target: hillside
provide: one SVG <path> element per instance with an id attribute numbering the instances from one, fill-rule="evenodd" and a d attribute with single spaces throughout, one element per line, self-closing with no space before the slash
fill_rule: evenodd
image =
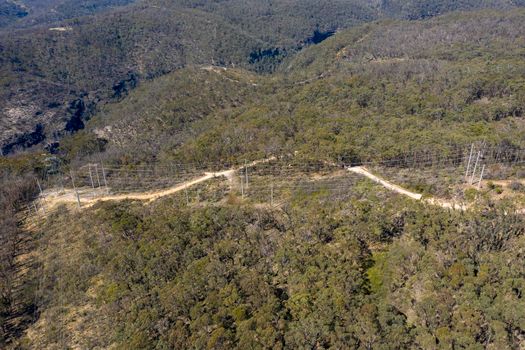
<path id="1" fill-rule="evenodd" d="M 294 44 L 304 39 L 305 28 L 310 31 L 317 26 L 320 30 L 330 30 L 347 27 L 352 24 L 383 18 L 423 19 L 455 11 L 477 10 L 483 8 L 508 9 L 525 5 L 521 0 L 459 1 L 442 0 L 438 1 L 399 1 L 395 0 L 373 1 L 353 0 L 347 1 L 337 0 L 321 3 L 315 1 L 303 0 L 256 1 L 252 0 L 242 1 L 237 0 L 217 1 L 171 0 L 138 1 L 134 0 L 83 0 L 79 1 L 65 0 L 1 0 L 0 5 L 0 28 L 5 26 L 26 27 L 51 23 L 88 15 L 98 14 L 138 2 L 147 5 L 183 8 L 194 8 L 218 15 L 242 26 L 244 30 L 259 28 L 271 22 L 286 36 L 292 38 Z"/>
<path id="2" fill-rule="evenodd" d="M 490 0 L 486 1 L 472 0 L 453 1 L 449 0 L 425 1 L 410 0 L 410 1 L 394 0 L 381 1 L 380 12 L 387 17 L 410 19 L 423 19 L 445 14 L 452 11 L 471 11 L 486 8 L 506 10 L 519 6 L 524 6 L 525 3 L 521 0 Z"/>
<path id="3" fill-rule="evenodd" d="M 11 27 L 5 30 L 9 30 L 14 27 L 28 27 L 38 25 L 47 24 L 77 17 L 99 13 L 132 3 L 133 0 L 56 0 L 2 0 L 0 3 L 0 30 L 4 27 Z"/>
<path id="4" fill-rule="evenodd" d="M 1 92 L 0 97 L 0 142 L 3 154 L 8 154 L 37 145 L 46 146 L 53 151 L 53 144 L 64 136 L 83 128 L 85 123 L 102 104 L 116 100 L 139 83 L 190 65 L 239 66 L 253 71 L 266 73 L 274 71 L 285 58 L 289 58 L 306 46 L 320 43 L 336 31 L 384 18 L 400 18 L 419 19 L 457 10 L 473 10 L 486 7 L 505 9 L 522 6 L 520 1 L 452 1 L 372 2 L 359 0 L 322 2 L 306 0 L 253 1 L 171 1 L 161 0 L 132 2 L 127 0 L 65 1 L 23 1 L 1 3 L 3 21 L 12 22 L 15 17 L 25 16 L 0 33 Z"/>
<path id="5" fill-rule="evenodd" d="M 317 187 L 287 188 L 288 198 L 281 208 L 260 204 L 260 188 L 253 187 L 247 200 L 230 196 L 229 202 L 222 202 L 220 183 L 202 190 L 190 192 L 191 202 L 184 204 L 183 195 L 157 201 L 151 204 L 130 201 L 101 203 L 78 212 L 74 208 L 61 207 L 47 219 L 38 219 L 35 232 L 41 252 L 33 281 L 37 295 L 38 321 L 31 325 L 20 344 L 39 348 L 58 347 L 147 349 L 151 347 L 240 349 L 249 348 L 380 348 L 384 349 L 446 347 L 451 346 L 505 348 L 522 344 L 523 303 L 521 299 L 523 272 L 520 263 L 525 224 L 522 217 L 502 214 L 508 207 L 482 208 L 461 214 L 428 207 L 388 195 L 367 183 L 356 180 L 345 181 L 346 190 L 332 185 L 333 181 Z"/>
<path id="6" fill-rule="evenodd" d="M 68 154 L 73 159 L 80 161 L 86 156 L 95 155 L 102 149 L 106 149 L 107 158 L 120 162 L 148 163 L 160 161 L 168 162 L 166 150 L 177 148 L 186 143 L 204 130 L 215 127 L 218 120 L 227 120 L 231 114 L 239 114 L 238 110 L 243 110 L 244 106 L 259 100 L 267 91 L 265 84 L 266 79 L 240 69 L 225 69 L 212 66 L 204 66 L 181 69 L 142 85 L 133 91 L 119 103 L 105 105 L 83 131 L 70 138 L 65 138 L 59 150 Z"/>
<path id="7" fill-rule="evenodd" d="M 45 28 L 24 31 L 18 36 L 2 35 L 3 55 L 0 59 L 2 73 L 2 100 L 4 104 L 0 112 L 2 116 L 2 139 L 4 143 L 4 153 L 19 145 L 23 146 L 27 138 L 23 134 L 38 124 L 46 125 L 45 135 L 47 142 L 52 142 L 56 136 L 81 129 L 84 123 L 93 113 L 98 104 L 124 95 L 142 79 L 153 78 L 189 64 L 201 64 L 212 62 L 223 65 L 240 64 L 249 54 L 258 41 L 245 34 L 239 33 L 220 20 L 198 12 L 174 10 L 170 11 L 150 7 L 132 10 L 114 13 L 110 16 L 99 19 L 86 19 L 74 25 L 67 32 L 51 31 Z M 199 27 L 199 33 L 194 30 L 194 26 Z"/>
<path id="8" fill-rule="evenodd" d="M 27 16 L 28 12 L 26 8 L 22 5 L 18 3 L 12 1 L 6 0 L 2 0 L 0 3 L 0 28 L 4 27 L 18 20 Z"/>
<path id="9" fill-rule="evenodd" d="M 0 119 L 2 147 L 0 175 L 0 348 L 14 349 L 520 349 L 525 347 L 525 271 L 523 265 L 525 242 L 525 11 L 517 1 L 265 1 L 154 0 L 103 8 L 102 12 L 57 23 L 47 22 L 0 33 Z"/>
<path id="10" fill-rule="evenodd" d="M 116 161 L 111 154 L 154 154 L 156 160 L 184 162 L 233 160 L 247 155 L 254 160 L 270 153 L 284 154 L 299 151 L 302 156 L 328 160 L 349 159 L 360 161 L 396 158 L 408 152 L 439 152 L 451 154 L 473 141 L 483 139 L 489 144 L 507 149 L 524 147 L 523 112 L 525 108 L 523 50 L 525 34 L 519 24 L 525 17 L 525 11 L 509 12 L 482 12 L 475 14 L 457 14 L 420 22 L 391 21 L 365 25 L 338 34 L 319 45 L 308 48 L 285 63 L 279 72 L 270 77 L 258 78 L 244 70 L 218 69 L 206 71 L 181 70 L 155 82 L 145 84 L 118 103 L 107 105 L 95 118 L 96 122 L 75 138 L 67 139 L 63 153 L 73 158 L 78 154 L 70 150 L 97 138 L 106 145 L 108 161 Z M 182 90 L 188 75 L 192 75 L 191 86 L 196 89 L 186 97 L 173 92 Z M 126 130 L 117 127 L 111 134 L 99 132 L 107 126 L 113 128 L 120 123 Z M 136 155 L 135 160 L 150 158 Z M 240 95 L 258 97 L 243 99 Z M 205 107 L 217 105 L 218 109 Z"/>
<path id="11" fill-rule="evenodd" d="M 50 144 L 63 134 L 81 129 L 100 103 L 118 98 L 136 85 L 140 80 L 151 79 L 188 65 L 210 64 L 224 66 L 238 65 L 255 69 L 271 69 L 276 63 L 272 57 L 266 57 L 265 49 L 274 50 L 274 44 L 281 42 L 289 46 L 293 39 L 288 32 L 278 33 L 257 27 L 248 32 L 231 21 L 216 14 L 175 5 L 163 6 L 147 3 L 124 8 L 109 14 L 83 18 L 61 24 L 58 31 L 43 27 L 16 31 L 16 35 L 9 33 L 0 34 L 3 94 L 0 98 L 3 104 L 1 134 L 3 153 L 9 153 L 18 148 L 28 147 L 43 140 Z M 306 39 L 313 34 L 314 28 L 303 29 L 302 38 Z"/>

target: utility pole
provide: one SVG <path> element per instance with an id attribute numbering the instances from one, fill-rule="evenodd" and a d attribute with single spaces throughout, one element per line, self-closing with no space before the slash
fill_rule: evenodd
<path id="1" fill-rule="evenodd" d="M 481 154 L 481 152 L 478 152 L 478 153 L 475 164 L 471 178 L 470 182 L 471 186 L 474 182 L 474 179 L 477 169 L 479 161 Z"/>
<path id="2" fill-rule="evenodd" d="M 76 187 L 75 184 L 73 173 L 72 169 L 71 171 L 70 169 L 71 180 L 72 178 L 72 184 L 76 195 L 78 208 L 80 209 L 81 207 L 80 196 Z"/>
<path id="3" fill-rule="evenodd" d="M 186 203 L 188 207 L 189 205 L 189 199 L 187 187 L 186 186 L 185 191 Z"/>
<path id="4" fill-rule="evenodd" d="M 100 179 L 98 171 L 98 164 L 95 164 L 95 169 L 96 175 L 98 186 L 99 189 L 101 186 Z"/>
<path id="5" fill-rule="evenodd" d="M 519 164 L 521 160 L 521 152 L 522 152 L 521 150 L 517 150 L 516 152 L 515 159 L 515 165 Z"/>
<path id="6" fill-rule="evenodd" d="M 485 169 L 485 165 L 483 165 L 483 166 L 480 177 L 478 185 L 478 190 L 480 190 L 484 174 Z"/>
<path id="7" fill-rule="evenodd" d="M 41 197 L 43 195 L 43 191 L 40 183 L 38 179 L 38 177 L 36 180 L 38 188 L 39 188 L 40 193 Z"/>
<path id="8" fill-rule="evenodd" d="M 101 163 L 101 167 L 102 171 L 103 179 L 105 186 L 107 195 L 108 193 L 109 195 L 109 190 L 106 177 L 105 171 L 102 161 Z"/>
<path id="9" fill-rule="evenodd" d="M 28 214 L 28 220 L 31 219 L 34 224 L 37 225 L 37 217 L 38 213 L 36 211 L 34 216 L 31 209 L 31 205 L 28 204 L 27 206 Z"/>
<path id="10" fill-rule="evenodd" d="M 41 204 L 42 212 L 43 210 L 44 215 L 47 215 L 45 208 L 45 207 L 46 206 Z"/>
<path id="11" fill-rule="evenodd" d="M 89 170 L 89 174 L 92 188 L 93 192 L 92 190 L 92 197 L 95 198 L 95 189 L 93 179 L 91 168 L 91 164 L 88 165 Z"/>
<path id="12" fill-rule="evenodd" d="M 468 176 L 470 171 L 470 167 L 473 154 L 474 147 L 474 143 L 472 143 L 471 148 L 470 154 L 469 158 L 466 172 L 465 177 L 465 181 L 468 181 Z"/>
<path id="13" fill-rule="evenodd" d="M 248 189 L 249 184 L 248 175 L 248 171 L 247 160 L 245 160 L 245 179 L 246 189 Z"/>
<path id="14" fill-rule="evenodd" d="M 36 214 L 38 214 L 38 209 L 36 204 L 34 203 L 33 202 L 33 207 Z"/>
<path id="15" fill-rule="evenodd" d="M 271 187 L 271 205 L 273 208 L 274 202 L 274 185 L 272 180 Z"/>
<path id="16" fill-rule="evenodd" d="M 29 216 L 32 220 L 33 224 L 38 225 L 37 216 L 38 218 L 38 213 L 35 209 L 34 216 L 32 211 L 31 206 L 29 203 L 27 207 L 28 208 Z M 35 208 L 34 206 L 34 202 L 33 204 L 33 208 Z"/>
<path id="17" fill-rule="evenodd" d="M 240 179 L 241 193 L 242 199 L 244 199 L 244 189 L 243 178 L 241 175 Z"/>
<path id="18" fill-rule="evenodd" d="M 36 181 L 40 192 L 40 196 L 39 197 L 42 202 L 44 200 L 43 191 L 40 183 L 37 177 Z M 42 205 L 41 205 L 43 213 L 44 213 L 45 216 L 46 214 L 45 207 Z"/>

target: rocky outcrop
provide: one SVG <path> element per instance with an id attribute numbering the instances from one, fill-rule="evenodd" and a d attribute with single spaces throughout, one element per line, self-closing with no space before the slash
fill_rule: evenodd
<path id="1" fill-rule="evenodd" d="M 34 131 L 25 133 L 19 136 L 15 137 L 14 141 L 8 143 L 2 146 L 2 155 L 8 154 L 18 149 L 22 149 L 30 147 L 38 144 L 44 141 L 46 138 L 44 131 L 45 127 L 41 124 L 37 124 Z"/>

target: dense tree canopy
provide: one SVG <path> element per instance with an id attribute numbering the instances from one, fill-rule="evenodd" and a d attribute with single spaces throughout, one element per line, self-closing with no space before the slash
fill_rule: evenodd
<path id="1" fill-rule="evenodd" d="M 520 254 L 523 248 L 525 224 L 522 217 L 501 214 L 509 208 L 497 208 L 460 214 L 413 204 L 384 196 L 370 197 L 370 186 L 357 185 L 345 201 L 334 201 L 331 192 L 320 192 L 314 197 L 301 194 L 282 210 L 237 205 L 202 208 L 173 207 L 173 202 L 168 200 L 150 207 L 130 202 L 98 205 L 73 221 L 76 214 L 63 211 L 42 227 L 43 265 L 40 286 L 45 297 L 41 300 L 42 316 L 27 340 L 32 346 L 45 347 L 60 343 L 65 346 L 135 348 L 283 349 L 308 348 L 351 348 L 374 349 L 475 347 L 504 348 L 519 344 L 525 316 L 521 297 L 524 280 Z M 52 276 L 60 276 L 58 283 Z"/>

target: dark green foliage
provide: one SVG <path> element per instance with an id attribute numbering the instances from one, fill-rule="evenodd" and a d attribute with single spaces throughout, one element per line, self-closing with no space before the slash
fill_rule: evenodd
<path id="1" fill-rule="evenodd" d="M 383 18 L 402 18 L 419 19 L 455 10 L 487 8 L 509 9 L 524 4 L 504 1 L 469 1 L 458 4 L 453 1 L 374 2 L 358 0 L 337 0 L 326 2 L 310 0 L 248 1 L 244 0 L 212 1 L 167 1 L 93 0 L 89 1 L 64 1 L 28 2 L 30 14 L 17 25 L 26 29 L 11 29 L 0 32 L 0 103 L 6 107 L 1 109 L 0 141 L 2 145 L 11 144 L 23 134 L 32 131 L 37 123 L 45 124 L 47 140 L 82 129 L 99 105 L 122 97 L 142 80 L 155 78 L 183 67 L 205 64 L 242 67 L 261 73 L 274 72 L 285 61 L 307 46 L 321 42 L 334 32 Z M 496 120 L 523 113 L 521 109 L 502 104 L 493 107 L 490 117 Z M 410 44 L 410 39 L 394 47 L 395 40 L 385 34 L 382 48 L 390 54 Z M 81 99 L 89 109 L 80 115 L 68 109 L 68 104 Z M 449 45 L 427 52 L 434 59 L 447 59 Z M 481 22 L 476 28 L 475 36 L 499 27 Z M 479 49 L 464 47 L 460 54 L 474 58 L 479 56 Z M 442 41 L 441 33 L 433 31 L 431 38 L 420 38 L 426 44 Z M 359 99 L 360 106 L 367 107 L 369 95 L 365 94 Z M 509 41 L 521 27 L 518 23 L 509 33 Z M 58 101 L 62 107 L 58 109 L 48 108 L 49 104 Z M 404 75 L 421 73 L 403 68 Z M 445 112 L 436 107 L 433 111 L 437 117 Z M 483 41 L 472 39 L 471 43 L 483 44 Z M 58 23 L 52 21 L 66 20 Z"/>
<path id="2" fill-rule="evenodd" d="M 0 28 L 12 23 L 23 17 L 27 16 L 28 14 L 27 10 L 23 7 L 16 3 L 8 0 L 0 0 Z"/>
<path id="3" fill-rule="evenodd" d="M 132 202 L 100 204 L 84 214 L 79 222 L 72 225 L 71 215 L 64 212 L 43 228 L 50 233 L 41 243 L 43 247 L 61 245 L 60 236 L 75 237 L 66 242 L 73 256 L 59 251 L 42 259 L 49 298 L 44 301 L 42 318 L 62 317 L 58 323 L 60 338 L 52 331 L 49 322 L 43 329 L 43 336 L 33 346 L 48 347 L 60 341 L 68 345 L 77 338 L 84 347 L 151 348 L 287 348 L 374 348 L 383 349 L 447 347 L 454 342 L 466 348 L 483 346 L 510 347 L 519 342 L 518 334 L 523 331 L 521 290 L 524 284 L 518 256 L 523 247 L 525 224 L 519 216 L 501 214 L 511 208 L 488 209 L 482 212 L 454 213 L 391 199 L 369 197 L 370 189 L 356 187 L 351 199 L 344 202 L 326 202 L 323 196 L 297 198 L 283 210 L 257 209 L 246 206 L 223 206 L 204 208 L 172 207 L 172 202 L 158 203 L 151 207 Z M 85 310 L 81 317 L 82 327 L 76 335 L 61 331 L 72 320 L 68 314 L 76 309 Z M 50 277 L 58 274 L 63 277 L 58 284 Z M 62 316 L 57 313 L 63 306 L 69 311 Z M 384 247 L 372 256 L 371 247 Z"/>
<path id="4" fill-rule="evenodd" d="M 381 1 L 382 11 L 394 17 L 397 17 L 411 19 L 423 19 L 443 14 L 452 11 L 463 10 L 473 10 L 481 8 L 487 8 L 506 9 L 511 8 L 514 6 L 523 6 L 523 4 L 520 0 L 516 1 L 492 0 L 485 1 L 473 0 L 463 0 L 459 1 L 449 0 L 440 0 L 428 1 L 414 0 L 410 1 L 390 0 Z"/>
<path id="5" fill-rule="evenodd" d="M 416 340 L 423 349 L 437 345 L 443 349 L 454 343 L 462 347 L 475 347 L 486 341 L 491 343 L 493 347 L 509 347 L 518 340 L 514 336 L 501 330 L 501 323 L 507 324 L 509 330 L 521 327 L 520 313 L 513 311 L 517 303 L 522 303 L 519 299 L 519 288 L 515 290 L 507 284 L 521 273 L 516 266 L 496 267 L 499 263 L 515 254 L 515 249 L 523 243 L 523 220 L 514 216 L 501 216 L 496 210 L 482 215 L 478 213 L 470 213 L 462 218 L 450 218 L 433 214 L 437 218 L 431 222 L 428 217 L 422 217 L 406 228 L 408 235 L 401 240 L 394 243 L 385 257 L 383 287 L 384 292 L 400 310 L 408 310 L 409 320 L 416 328 Z M 509 300 L 509 304 L 500 304 L 505 297 Z M 495 271 L 503 267 L 502 274 Z M 508 271 L 512 271 L 513 278 L 508 275 Z"/>
<path id="6" fill-rule="evenodd" d="M 366 272 L 370 265 L 370 252 L 365 242 L 379 239 L 367 231 L 363 221 L 362 232 L 338 215 L 331 216 L 336 207 L 320 209 L 318 205 L 307 200 L 304 207 L 296 207 L 287 215 L 281 212 L 233 206 L 191 210 L 162 205 L 150 209 L 133 203 L 99 205 L 77 225 L 68 229 L 66 214 L 44 229 L 49 232 L 84 231 L 84 224 L 92 227 L 67 243 L 80 259 L 73 261 L 59 253 L 58 261 L 45 259 L 44 268 L 48 275 L 59 274 L 64 278 L 59 285 L 47 285 L 54 290 L 45 307 L 50 311 L 41 317 L 50 318 L 59 308 L 58 299 L 73 309 L 87 302 L 97 304 L 86 316 L 84 327 L 92 329 L 91 321 L 97 322 L 104 335 L 93 344 L 87 338 L 81 341 L 87 346 L 115 344 L 120 348 L 294 348 L 318 346 L 354 347 L 380 337 L 396 336 L 387 348 L 395 348 L 411 343 L 405 319 L 393 308 L 376 307 L 369 290 Z M 59 341 L 52 332 L 46 332 L 39 346 L 45 347 Z M 52 236 L 48 236 L 44 245 L 61 243 Z M 364 216 L 358 207 L 350 206 L 348 210 Z M 85 281 L 101 281 L 93 288 Z M 357 223 L 364 217 L 356 217 Z"/>
<path id="7" fill-rule="evenodd" d="M 5 26 L 9 25 L 12 27 L 26 27 L 56 22 L 61 20 L 73 18 L 97 13 L 134 2 L 134 0 L 37 0 L 0 0 L 0 29 Z"/>
<path id="8" fill-rule="evenodd" d="M 422 22 L 391 22 L 368 25 L 337 34 L 319 45 L 303 51 L 294 59 L 286 63 L 281 73 L 268 77 L 255 76 L 241 69 L 199 71 L 195 69 L 182 69 L 143 86 L 118 103 L 104 107 L 86 133 L 104 134 L 109 142 L 107 156 L 110 163 L 123 156 L 144 162 L 152 158 L 167 162 L 223 162 L 228 160 L 298 153 L 306 158 L 347 161 L 353 163 L 370 160 L 396 159 L 408 152 L 420 154 L 437 153 L 451 157 L 472 141 L 483 139 L 489 144 L 509 150 L 523 147 L 524 131 L 521 121 L 525 107 L 522 53 L 523 36 L 521 22 L 524 17 L 523 10 L 512 13 L 485 12 L 466 15 L 453 15 Z M 108 125 L 112 132 L 99 132 Z M 433 190 L 412 184 L 425 192 Z M 476 30 L 480 25 L 488 30 Z"/>
<path id="9" fill-rule="evenodd" d="M 165 9 L 154 7 L 139 7 L 112 13 L 102 17 L 87 17 L 63 25 L 72 29 L 61 32 L 40 28 L 0 34 L 1 49 L 0 54 L 1 88 L 0 99 L 5 107 L 0 113 L 5 113 L 4 126 L 0 133 L 3 143 L 12 143 L 16 136 L 10 131 L 13 124 L 20 124 L 22 129 L 27 129 L 26 123 L 32 123 L 32 119 L 41 120 L 46 126 L 47 136 L 64 134 L 82 129 L 100 103 L 113 99 L 120 99 L 137 84 L 138 80 L 151 79 L 188 65 L 214 64 L 224 66 L 247 64 L 249 53 L 264 44 L 249 35 L 238 31 L 230 24 L 211 15 L 193 10 Z M 58 103 L 60 107 L 50 109 L 49 104 Z"/>

